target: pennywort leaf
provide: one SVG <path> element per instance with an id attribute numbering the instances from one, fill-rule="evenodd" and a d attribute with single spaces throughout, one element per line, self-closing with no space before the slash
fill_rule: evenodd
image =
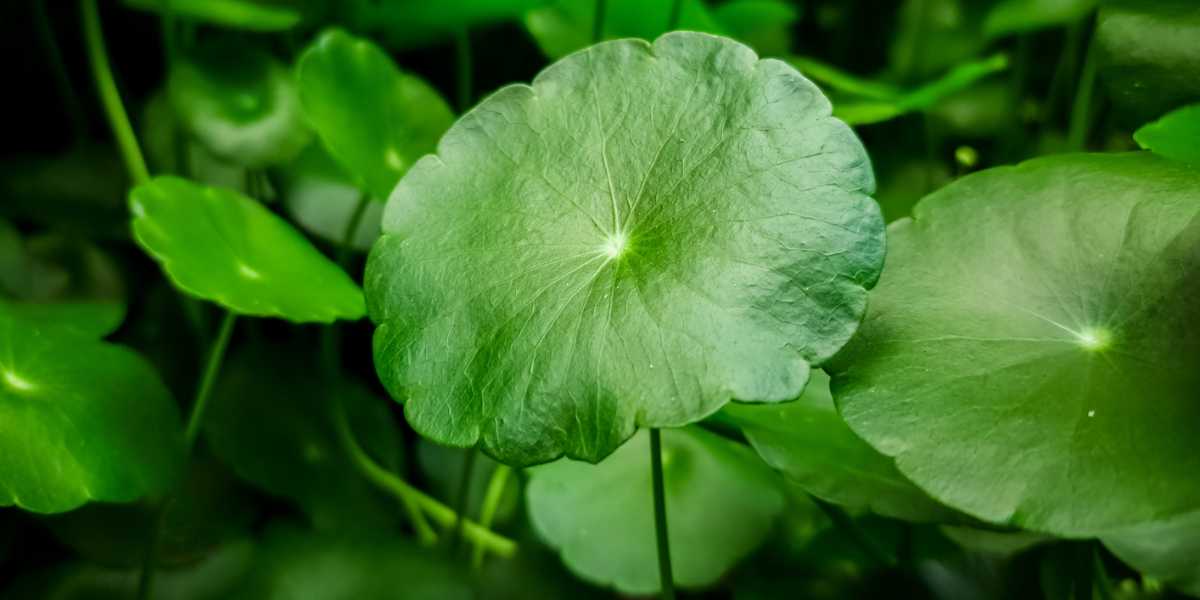
<path id="1" fill-rule="evenodd" d="M 1171 112 L 1159 120 L 1139 128 L 1134 134 L 1134 138 L 1142 148 L 1149 150 L 1164 157 L 1180 161 L 1194 167 L 1200 167 L 1200 104 L 1194 104 Z"/>

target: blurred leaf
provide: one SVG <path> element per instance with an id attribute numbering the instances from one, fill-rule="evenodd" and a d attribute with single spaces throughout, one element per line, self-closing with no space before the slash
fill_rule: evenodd
<path id="1" fill-rule="evenodd" d="M 462 481 L 463 469 L 468 452 L 477 452 L 473 459 L 466 508 L 466 515 L 479 515 L 485 498 L 487 489 L 498 463 L 492 459 L 474 449 L 457 448 L 439 445 L 425 438 L 419 438 L 416 447 L 417 461 L 430 494 L 452 507 L 456 506 Z M 496 513 L 495 522 L 502 524 L 512 517 L 521 497 L 521 484 L 515 475 L 511 474 Z"/>
<path id="2" fill-rule="evenodd" d="M 1200 501 L 1200 481 L 1196 477 L 1200 415 L 1194 392 L 1200 384 L 1200 314 L 1189 308 L 1200 291 L 1200 173 L 1146 152 L 1054 156 L 969 175 L 923 199 L 910 219 L 889 226 L 888 266 L 872 294 L 861 330 L 826 367 L 833 374 L 832 392 L 850 428 L 896 462 L 900 472 L 945 504 L 986 520 L 1069 537 L 1091 537 L 1113 527 L 1195 510 Z"/>
<path id="3" fill-rule="evenodd" d="M 560 0 L 545 8 L 531 11 L 525 15 L 525 24 L 541 50 L 552 61 L 593 44 L 596 7 L 596 0 Z M 652 42 L 667 31 L 674 0 L 606 0 L 602 40 L 637 38 Z M 713 18 L 701 0 L 682 0 L 677 29 L 724 35 L 725 31 Z"/>
<path id="4" fill-rule="evenodd" d="M 943 135 L 959 138 L 986 140 L 1000 136 L 1008 125 L 1009 109 L 1009 86 L 1007 82 L 993 80 L 968 87 L 946 94 L 928 110 L 927 114 L 932 118 Z"/>
<path id="5" fill-rule="evenodd" d="M 162 14 L 169 4 L 170 10 L 178 17 L 200 21 L 226 27 L 265 32 L 286 30 L 291 28 L 300 22 L 301 14 L 296 10 L 248 0 L 121 0 L 126 6 Z"/>
<path id="6" fill-rule="evenodd" d="M 752 47 L 760 57 L 773 57 L 786 55 L 791 52 L 792 41 L 791 28 L 801 17 L 801 8 L 799 4 L 776 0 L 729 0 L 711 9 L 712 19 L 730 36 Z"/>
<path id="7" fill-rule="evenodd" d="M 260 316 L 276 316 L 299 322 L 331 322 L 337 318 L 357 320 L 365 313 L 361 291 L 341 268 L 319 253 L 299 232 L 259 203 L 231 191 L 202 187 L 176 177 L 162 176 L 140 186 L 129 193 L 135 234 L 142 247 L 163 265 L 164 270 L 177 286 L 199 297 L 211 300 L 239 313 Z"/>
<path id="8" fill-rule="evenodd" d="M 1084 18 L 1100 4 L 1100 0 L 1004 0 L 991 8 L 983 24 L 983 32 L 985 36 L 991 38 L 1033 31 L 1040 29 L 1066 25 Z"/>
<path id="9" fill-rule="evenodd" d="M 673 31 L 653 43 L 626 39 L 600 45 L 562 60 L 540 74 L 532 86 L 508 86 L 468 113 L 443 137 L 438 156 L 426 156 L 400 181 L 385 211 L 383 233 L 369 255 L 365 279 L 376 329 L 374 348 L 376 371 L 417 432 L 441 444 L 480 448 L 501 462 L 516 466 L 543 463 L 563 455 L 598 462 L 642 427 L 678 425 L 701 420 L 733 399 L 776 403 L 799 396 L 810 368 L 835 352 L 853 332 L 883 258 L 882 220 L 870 196 L 874 182 L 861 145 L 848 126 L 829 116 L 829 106 L 814 86 L 781 61 L 757 59 L 750 49 L 732 40 L 700 33 Z"/>
<path id="10" fill-rule="evenodd" d="M 986 44 L 981 31 L 983 21 L 989 3 L 972 0 L 905 0 L 900 7 L 896 21 L 896 31 L 892 40 L 889 61 L 892 71 L 907 81 L 928 79 L 957 65 L 967 62 L 979 54 Z"/>
<path id="11" fill-rule="evenodd" d="M 354 31 L 370 32 L 387 46 L 399 50 L 406 50 L 446 41 L 456 33 L 465 29 L 508 21 L 517 21 L 524 12 L 545 6 L 551 0 L 441 0 L 434 2 L 427 0 L 350 0 L 341 4 L 342 20 Z"/>
<path id="12" fill-rule="evenodd" d="M 612 593 L 589 585 L 573 575 L 566 569 L 558 555 L 540 542 L 525 518 L 515 539 L 521 550 L 512 557 L 489 561 L 475 581 L 476 600 L 612 600 Z"/>
<path id="13" fill-rule="evenodd" d="M 962 521 L 961 515 L 934 500 L 897 471 L 894 460 L 881 454 L 851 431 L 836 411 L 828 386 L 829 378 L 823 371 L 814 368 L 804 392 L 798 401 L 771 405 L 729 404 L 723 410 L 736 419 L 751 444 L 767 464 L 781 471 L 811 494 L 832 503 L 857 508 L 867 508 L 881 515 L 917 521 Z"/>
<path id="14" fill-rule="evenodd" d="M 1136 128 L 1184 105 L 1200 102 L 1200 4 L 1191 0 L 1107 0 L 1099 12 L 1093 43 L 1099 75 L 1106 84 L 1112 101 L 1126 124 Z"/>
<path id="15" fill-rule="evenodd" d="M 127 348 L 105 343 L 68 325 L 28 321 L 0 303 L 0 345 L 6 349 L 0 364 L 0 425 L 5 433 L 0 438 L 0 506 L 16 505 L 34 512 L 53 513 L 69 510 L 89 501 L 130 502 L 144 495 L 164 492 L 181 472 L 184 461 L 182 428 L 175 404 L 147 362 Z"/>
<path id="16" fill-rule="evenodd" d="M 1194 167 L 1200 167 L 1200 103 L 1175 110 L 1157 121 L 1143 126 L 1134 133 L 1134 138 L 1141 147 L 1164 157 L 1180 161 Z"/>
<path id="17" fill-rule="evenodd" d="M 642 430 L 597 466 L 567 459 L 528 469 L 531 478 L 526 490 L 530 518 L 540 537 L 561 552 L 564 563 L 581 578 L 631 594 L 651 594 L 660 590 L 652 501 L 648 431 Z M 668 528 L 676 584 L 686 588 L 701 588 L 712 584 L 740 559 L 755 549 L 766 537 L 783 506 L 783 495 L 775 475 L 748 449 L 697 427 L 662 430 L 663 466 Z"/>
<path id="18" fill-rule="evenodd" d="M 418 77 L 401 72 L 386 53 L 367 40 L 354 37 L 337 28 L 322 33 L 300 59 L 297 70 L 302 103 L 329 152 L 377 198 L 386 201 L 399 179 L 421 156 L 434 152 L 442 135 L 455 121 L 449 107 L 436 91 Z"/>
<path id="19" fill-rule="evenodd" d="M 171 106 L 182 127 L 219 157 L 249 168 L 258 168 L 291 160 L 309 143 L 311 136 L 300 104 L 292 71 L 264 52 L 243 42 L 227 39 L 202 42 L 191 50 L 173 66 L 168 83 Z"/>
<path id="20" fill-rule="evenodd" d="M 0 205 L 4 214 L 14 219 L 29 220 L 48 226 L 63 233 L 94 238 L 125 240 L 129 237 L 129 215 L 124 199 L 130 184 L 125 166 L 113 146 L 88 143 L 78 145 L 58 157 L 21 154 L 0 163 L 0 195 L 7 196 Z"/>
<path id="21" fill-rule="evenodd" d="M 1200 598 L 1200 509 L 1168 519 L 1152 521 L 1115 530 L 1101 534 L 1100 538 L 1106 547 L 1122 560 L 1146 576 L 1165 582 L 1180 591 Z"/>
<path id="22" fill-rule="evenodd" d="M 962 526 L 943 525 L 941 529 L 942 533 L 959 545 L 967 549 L 977 552 L 986 552 L 1008 557 L 1039 545 L 1051 542 L 1057 539 L 1053 536 L 1041 533 L 1029 531 L 1001 532 Z"/>
<path id="23" fill-rule="evenodd" d="M 106 337 L 120 327 L 125 318 L 125 308 L 123 304 L 112 302 L 76 302 L 72 303 L 39 304 L 31 303 L 10 303 L 7 308 L 17 318 L 37 327 L 54 326 L 59 325 L 71 327 L 87 335 L 97 338 Z"/>
<path id="24" fill-rule="evenodd" d="M 394 500 L 378 495 L 357 469 L 342 445 L 333 422 L 337 401 L 343 404 L 360 443 L 378 463 L 390 470 L 396 470 L 401 452 L 399 434 L 384 401 L 355 385 L 334 386 L 321 378 L 314 348 L 279 344 L 252 346 L 230 357 L 222 370 L 205 423 L 206 438 L 216 453 L 226 459 L 242 477 L 270 493 L 293 501 L 309 516 L 316 529 L 372 531 L 393 526 L 398 514 Z"/>
<path id="25" fill-rule="evenodd" d="M 292 220 L 307 232 L 334 244 L 341 245 L 345 239 L 346 229 L 362 198 L 363 192 L 349 173 L 328 154 L 321 144 L 312 144 L 304 150 L 298 158 L 283 169 L 284 184 L 283 188 L 284 206 Z M 353 249 L 367 251 L 379 236 L 384 203 L 372 197 L 362 216 L 352 242 Z"/>

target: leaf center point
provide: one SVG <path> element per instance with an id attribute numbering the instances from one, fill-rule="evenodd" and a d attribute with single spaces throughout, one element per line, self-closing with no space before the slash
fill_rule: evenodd
<path id="1" fill-rule="evenodd" d="M 1109 348 L 1112 344 L 1113 338 L 1112 334 L 1109 330 L 1102 328 L 1087 328 L 1077 334 L 1079 345 L 1090 351 L 1101 351 Z"/>
<path id="2" fill-rule="evenodd" d="M 8 370 L 3 370 L 2 372 L 5 383 L 12 389 L 22 391 L 31 391 L 36 389 L 36 385 L 13 372 Z"/>

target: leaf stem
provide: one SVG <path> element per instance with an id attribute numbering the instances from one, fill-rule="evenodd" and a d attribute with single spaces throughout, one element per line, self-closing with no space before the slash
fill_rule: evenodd
<path id="1" fill-rule="evenodd" d="M 85 113 L 78 94 L 70 80 L 58 43 L 44 5 L 44 0 L 30 0 L 37 31 L 49 65 L 62 98 L 63 105 L 71 122 L 77 144 L 89 138 L 89 129 Z"/>
<path id="2" fill-rule="evenodd" d="M 810 497 L 834 524 L 876 563 L 881 566 L 888 567 L 895 567 L 900 563 L 894 555 L 880 546 L 880 544 L 858 526 L 842 507 L 824 501 L 810 494 Z"/>
<path id="3" fill-rule="evenodd" d="M 1082 70 L 1080 74 L 1070 117 L 1067 148 L 1071 152 L 1080 152 L 1084 150 L 1087 142 L 1091 121 L 1091 100 L 1093 93 L 1096 73 L 1095 54 L 1089 41 L 1085 54 Z"/>
<path id="4" fill-rule="evenodd" d="M 467 509 L 473 472 L 477 453 L 476 448 L 469 448 L 464 456 L 462 464 L 462 470 L 454 506 L 457 516 L 450 541 L 451 549 L 457 549 L 462 541 L 462 525 Z"/>
<path id="5" fill-rule="evenodd" d="M 168 496 L 162 500 L 155 510 L 153 525 L 150 533 L 151 537 L 145 553 L 139 578 L 136 596 L 136 600 L 148 600 L 150 593 L 153 588 L 154 579 L 157 572 L 157 566 L 160 547 L 159 538 L 171 500 Z"/>
<path id="6" fill-rule="evenodd" d="M 675 594 L 668 533 L 667 515 L 666 515 L 660 432 L 659 428 L 650 428 L 650 445 L 655 525 L 658 561 L 663 600 L 675 600 Z"/>
<path id="7" fill-rule="evenodd" d="M 592 44 L 598 43 L 603 39 L 603 33 L 604 23 L 606 12 L 606 0 L 596 0 L 596 5 L 594 17 Z"/>
<path id="8" fill-rule="evenodd" d="M 682 0 L 674 0 L 668 22 L 667 31 L 674 31 L 678 26 L 681 15 L 682 4 Z"/>
<path id="9" fill-rule="evenodd" d="M 150 177 L 148 169 L 127 114 L 115 82 L 106 49 L 96 0 L 80 0 L 85 39 L 90 62 L 97 89 L 133 183 L 136 186 L 148 181 Z"/>
<path id="10" fill-rule="evenodd" d="M 456 32 L 455 40 L 458 71 L 458 106 L 460 114 L 464 114 L 471 106 L 473 93 L 472 88 L 473 74 L 471 48 L 468 28 L 464 26 Z"/>
<path id="11" fill-rule="evenodd" d="M 237 313 L 229 310 L 225 316 L 218 336 L 212 348 L 204 375 L 190 414 L 185 437 L 187 448 L 189 454 L 199 434 L 211 395 L 211 391 L 220 369 L 226 350 L 237 320 Z"/>
<path id="12" fill-rule="evenodd" d="M 342 236 L 342 240 L 336 255 L 336 262 L 345 269 L 349 260 L 353 247 L 355 236 L 359 229 L 364 215 L 370 203 L 371 199 L 369 192 L 363 191 L 357 204 L 347 224 Z"/>
<path id="13" fill-rule="evenodd" d="M 498 464 L 489 483 L 486 493 L 479 520 L 479 526 L 490 529 L 512 470 L 508 465 Z M 473 548 L 471 563 L 473 571 L 478 572 L 482 568 L 485 552 L 485 548 L 477 543 Z"/>

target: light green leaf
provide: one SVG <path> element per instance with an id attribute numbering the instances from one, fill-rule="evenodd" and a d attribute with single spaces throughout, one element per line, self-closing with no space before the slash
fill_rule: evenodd
<path id="1" fill-rule="evenodd" d="M 301 14 L 295 10 L 249 0 L 122 0 L 122 3 L 130 7 L 158 13 L 164 13 L 169 2 L 170 11 L 178 17 L 211 23 L 219 26 L 265 32 L 286 30 L 298 24 L 301 19 Z"/>
<path id="2" fill-rule="evenodd" d="M 155 178 L 130 192 L 134 233 L 141 246 L 159 262 L 173 282 L 184 290 L 245 315 L 276 316 L 299 322 L 331 322 L 339 318 L 357 320 L 365 313 L 361 291 L 341 268 L 324 257 L 298 232 L 259 203 L 232 191 L 201 187 L 183 179 L 168 176 Z"/>
<path id="3" fill-rule="evenodd" d="M 242 477 L 274 495 L 294 501 L 310 518 L 317 529 L 372 530 L 393 525 L 398 514 L 395 501 L 379 496 L 354 466 L 336 431 L 334 411 L 344 409 L 361 445 L 385 468 L 396 470 L 401 453 L 399 435 L 386 405 L 363 389 L 349 384 L 334 386 L 320 378 L 315 349 L 281 345 L 257 345 L 231 357 L 223 369 L 205 425 L 205 434 L 214 451 L 230 463 Z"/>
<path id="4" fill-rule="evenodd" d="M 217 156 L 249 168 L 258 168 L 291 160 L 309 143 L 311 136 L 298 97 L 292 71 L 266 53 L 243 42 L 219 39 L 198 45 L 172 67 L 168 87 L 172 108 L 181 125 Z"/>
<path id="5" fill-rule="evenodd" d="M 102 338 L 114 332 L 124 321 L 126 311 L 124 305 L 113 302 L 73 302 L 69 303 L 40 304 L 28 303 L 11 303 L 5 308 L 19 319 L 38 327 L 59 325 L 71 327 L 94 338 Z"/>
<path id="6" fill-rule="evenodd" d="M 322 34 L 301 58 L 297 69 L 302 103 L 329 151 L 351 173 L 361 180 L 374 197 L 386 199 L 404 173 L 422 156 L 433 152 L 442 135 L 454 123 L 454 116 L 442 97 L 420 78 L 400 71 L 385 52 L 367 40 L 354 37 L 339 29 L 333 29 Z"/>
<path id="7" fill-rule="evenodd" d="M 385 211 L 383 235 L 370 252 L 366 276 L 378 374 L 418 432 L 444 445 L 481 446 L 493 458 L 514 465 L 538 464 L 562 456 L 598 462 L 641 427 L 671 427 L 699 421 L 731 400 L 778 402 L 799 396 L 811 365 L 825 361 L 854 332 L 883 257 L 882 218 L 870 197 L 873 177 L 861 145 L 813 86 L 783 62 L 757 61 L 752 51 L 730 39 L 679 31 L 650 44 L 629 39 L 595 46 L 551 66 L 529 86 L 507 86 L 459 120 L 439 145 L 439 155 L 423 158 L 398 185 Z"/>
<path id="8" fill-rule="evenodd" d="M 547 57 L 555 60 L 593 44 L 597 0 L 560 0 L 550 6 L 526 13 L 525 24 L 538 46 Z M 632 38 L 652 41 L 667 32 L 675 0 L 606 0 L 601 40 Z M 701 0 L 680 0 L 681 4 L 677 29 L 722 34 L 727 33 L 712 17 Z"/>
<path id="9" fill-rule="evenodd" d="M 352 176 L 325 151 L 322 144 L 312 144 L 294 161 L 285 168 L 283 189 L 284 205 L 292 221 L 308 232 L 336 245 L 344 244 L 347 229 L 365 194 Z M 379 236 L 384 203 L 372 196 L 363 212 L 351 243 L 354 250 L 367 251 Z"/>
<path id="10" fill-rule="evenodd" d="M 70 326 L 25 319 L 0 302 L 0 345 L 6 349 L 0 361 L 0 450 L 0 506 L 17 506 L 34 512 L 55 513 L 73 509 L 88 501 L 130 502 L 146 494 L 164 492 L 178 476 L 184 462 L 182 427 L 176 407 L 168 392 L 145 359 L 126 348 L 98 341 L 93 332 L 83 332 Z"/>
<path id="11" fill-rule="evenodd" d="M 1155 122 L 1143 126 L 1134 133 L 1134 138 L 1142 148 L 1149 150 L 1164 157 L 1180 161 L 1194 167 L 1200 167 L 1200 104 L 1196 104 L 1173 111 Z"/>
<path id="12" fill-rule="evenodd" d="M 1066 25 L 1084 18 L 1098 6 L 1100 0 L 1004 0 L 991 8 L 983 24 L 983 32 L 986 37 L 992 38 L 1033 31 L 1046 28 Z"/>
<path id="13" fill-rule="evenodd" d="M 1200 406 L 1194 400 L 1200 377 L 1200 314 L 1192 310 L 1200 285 L 1200 173 L 1175 162 L 1140 152 L 1120 155 L 1067 155 L 1035 160 L 964 177 L 918 203 L 913 218 L 898 221 L 889 227 L 888 263 L 858 336 L 826 367 L 833 374 L 833 394 L 849 426 L 886 455 L 895 457 L 899 471 L 943 502 L 982 519 L 1068 537 L 1090 537 L 1111 528 L 1179 514 L 1200 507 L 1200 437 Z"/>
<path id="14" fill-rule="evenodd" d="M 655 594 L 660 588 L 655 539 L 648 432 L 641 432 L 598 466 L 566 459 L 530 469 L 527 496 L 529 515 L 538 536 L 561 553 L 565 565 L 583 579 L 628 594 Z M 699 428 L 662 430 L 663 468 L 669 538 L 675 583 L 685 588 L 702 588 L 715 582 L 734 564 L 757 547 L 767 537 L 774 519 L 782 509 L 784 498 L 774 474 L 747 448 Z"/>
<path id="15" fill-rule="evenodd" d="M 897 471 L 894 460 L 881 454 L 851 431 L 836 411 L 828 385 L 829 377 L 819 369 L 813 371 L 809 382 L 798 401 L 773 405 L 729 405 L 724 410 L 736 420 L 749 441 L 766 463 L 782 472 L 808 492 L 826 501 L 856 508 L 869 509 L 881 515 L 916 521 L 962 521 L 961 515 L 934 500 Z"/>
<path id="16" fill-rule="evenodd" d="M 801 14 L 800 5 L 780 0 L 730 0 L 711 9 L 712 19 L 732 37 L 752 47 L 760 57 L 774 57 L 786 55 L 790 52 L 792 43 L 791 26 L 799 20 Z"/>
<path id="17" fill-rule="evenodd" d="M 1168 112 L 1184 105 L 1200 102 L 1200 4 L 1190 0 L 1106 0 L 1098 15 L 1093 45 L 1099 74 L 1108 87 L 1109 95 L 1119 114 L 1128 125 L 1136 127 L 1159 118 Z"/>
<path id="18" fill-rule="evenodd" d="M 1168 519 L 1135 525 L 1104 533 L 1099 537 L 1105 546 L 1119 558 L 1145 575 L 1166 583 L 1180 591 L 1200 598 L 1200 509 Z"/>

